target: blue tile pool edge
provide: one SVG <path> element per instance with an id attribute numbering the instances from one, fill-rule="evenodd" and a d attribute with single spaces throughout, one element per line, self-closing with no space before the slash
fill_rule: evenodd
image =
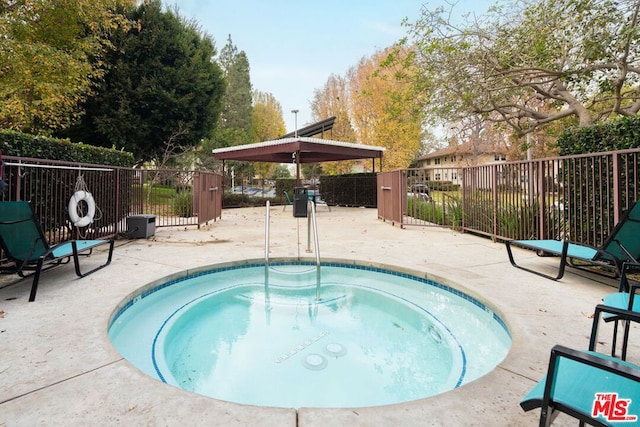
<path id="1" fill-rule="evenodd" d="M 128 301 L 118 306 L 112 314 L 108 323 L 107 331 L 126 310 L 141 300 L 152 294 L 165 288 L 196 277 L 227 271 L 247 268 L 264 267 L 264 262 L 256 261 L 235 262 L 213 265 L 188 270 L 161 278 L 138 289 L 145 289 L 140 292 L 136 291 L 128 296 Z M 504 330 L 511 340 L 513 335 L 504 320 L 495 311 L 479 300 L 456 288 L 419 275 L 392 269 L 392 266 L 381 267 L 369 265 L 363 262 L 343 260 L 345 261 L 330 261 L 321 263 L 321 267 L 335 267 L 369 271 L 396 276 L 415 281 L 443 290 L 459 297 L 473 304 L 482 310 L 491 314 L 493 318 Z M 269 266 L 284 266 L 295 265 L 314 266 L 315 262 L 293 258 L 289 260 L 280 259 L 270 262 Z M 175 277 L 166 281 L 166 277 Z"/>

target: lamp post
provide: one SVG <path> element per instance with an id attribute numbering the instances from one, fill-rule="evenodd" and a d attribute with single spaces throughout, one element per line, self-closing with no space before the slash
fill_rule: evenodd
<path id="1" fill-rule="evenodd" d="M 294 133 L 294 137 L 296 138 L 298 137 L 297 128 L 297 113 L 300 111 L 297 109 L 292 110 L 291 111 L 294 115 L 294 123 L 295 128 Z"/>

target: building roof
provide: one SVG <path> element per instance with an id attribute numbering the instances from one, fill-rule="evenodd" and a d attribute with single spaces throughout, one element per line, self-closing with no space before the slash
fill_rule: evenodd
<path id="1" fill-rule="evenodd" d="M 421 156 L 416 160 L 423 160 L 445 156 L 455 154 L 473 154 L 474 148 L 472 142 L 464 142 L 466 143 L 450 146 Z M 508 148 L 503 144 L 497 144 L 485 142 L 481 142 L 476 148 L 478 154 L 508 154 Z"/>
<path id="2" fill-rule="evenodd" d="M 215 149 L 211 152 L 216 160 L 229 160 L 263 162 L 290 163 L 294 161 L 301 163 L 315 163 L 331 161 L 373 158 L 382 158 L 385 148 L 376 146 L 305 137 L 286 138 L 250 144 Z"/>

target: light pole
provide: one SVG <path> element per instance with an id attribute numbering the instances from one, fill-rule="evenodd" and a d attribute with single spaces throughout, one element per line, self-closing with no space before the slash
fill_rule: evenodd
<path id="1" fill-rule="evenodd" d="M 294 137 L 296 138 L 298 137 L 297 128 L 297 113 L 300 111 L 297 109 L 292 110 L 291 111 L 294 115 L 294 123 L 295 128 L 294 133 Z"/>

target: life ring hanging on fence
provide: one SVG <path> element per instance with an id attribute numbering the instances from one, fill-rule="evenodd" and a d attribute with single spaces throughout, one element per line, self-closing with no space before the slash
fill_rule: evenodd
<path id="1" fill-rule="evenodd" d="M 90 192 L 81 190 L 75 192 L 69 201 L 68 210 L 69 216 L 74 226 L 79 227 L 84 227 L 92 223 L 95 215 L 95 202 Z M 85 215 L 83 212 L 78 213 L 78 203 L 83 200 L 87 205 L 87 211 Z M 84 214 L 81 218 L 80 214 Z"/>

